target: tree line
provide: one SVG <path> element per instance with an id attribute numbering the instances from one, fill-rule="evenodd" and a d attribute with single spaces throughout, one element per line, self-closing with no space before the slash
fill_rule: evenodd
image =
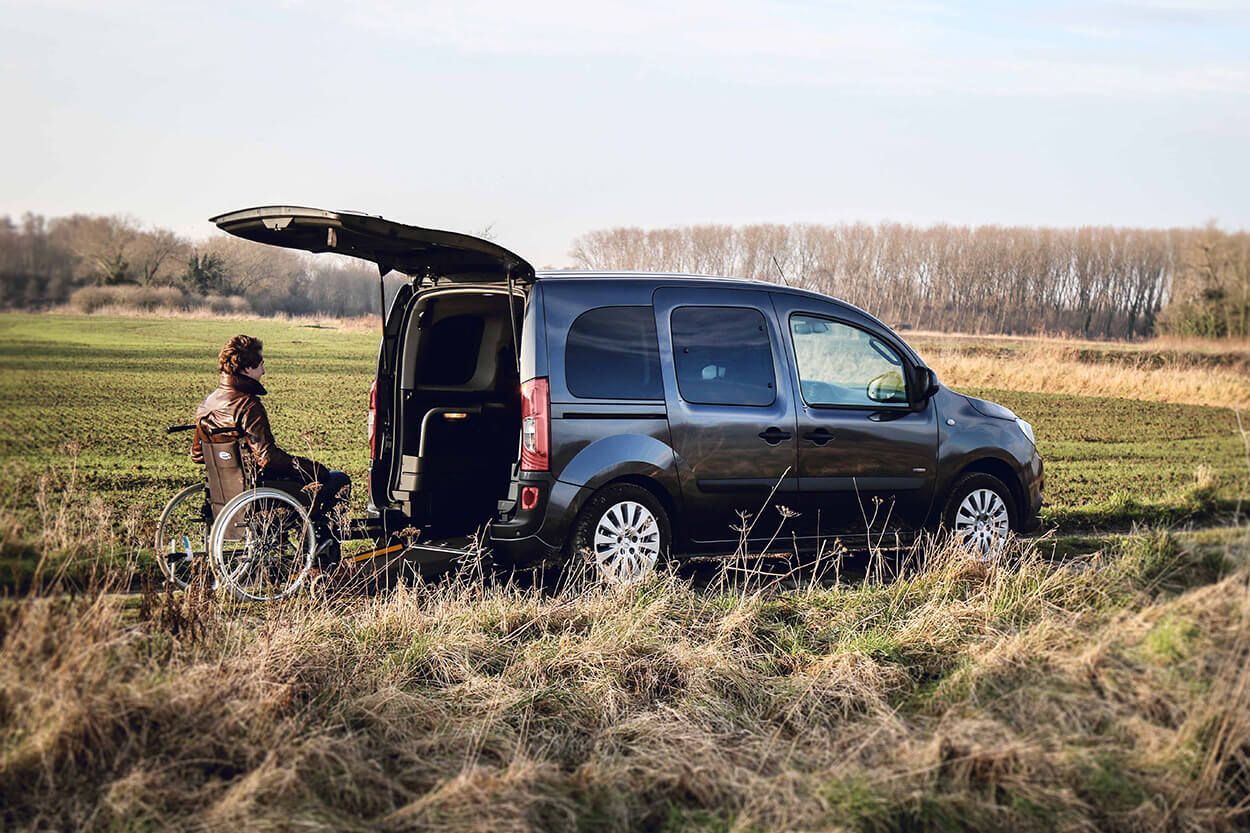
<path id="1" fill-rule="evenodd" d="M 250 242 L 224 234 L 201 241 L 191 241 L 165 228 L 145 227 L 128 217 L 76 215 L 50 218 L 28 213 L 19 220 L 0 216 L 0 307 L 41 309 L 66 304 L 88 311 L 108 305 L 172 308 L 203 308 L 220 311 L 348 316 L 378 313 L 377 268 L 349 258 L 312 255 Z"/>
<path id="2" fill-rule="evenodd" d="M 1160 230 L 1106 227 L 1059 228 L 882 224 L 702 226 L 653 229 L 615 228 L 591 232 L 575 239 L 571 254 L 578 268 L 684 272 L 740 276 L 816 290 L 853 303 L 898 327 L 981 333 L 1049 333 L 1130 339 L 1162 331 L 1213 337 L 1248 337 L 1250 329 L 1250 233 L 1226 233 L 1214 227 Z"/>
<path id="3" fill-rule="evenodd" d="M 834 225 L 703 225 L 655 229 L 617 228 L 593 231 L 576 238 L 569 255 L 578 268 L 684 272 L 740 276 L 812 289 L 850 301 L 898 327 L 985 333 L 1047 333 L 1126 338 L 1169 332 L 1208 337 L 1250 338 L 1250 232 L 1224 232 L 1214 226 L 1164 230 L 1106 227 L 1057 228 L 857 223 Z M 163 228 L 145 227 L 128 217 L 75 215 L 51 219 L 29 213 L 18 220 L 0 216 L 0 307 L 41 309 L 68 304 L 87 311 L 108 305 L 197 308 L 221 311 L 351 316 L 378 312 L 377 274 L 373 265 L 330 255 L 315 256 L 220 235 L 194 242 Z"/>

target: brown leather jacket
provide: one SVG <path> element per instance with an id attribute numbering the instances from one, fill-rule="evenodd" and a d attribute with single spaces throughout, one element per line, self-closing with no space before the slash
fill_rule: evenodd
<path id="1" fill-rule="evenodd" d="M 281 471 L 290 469 L 303 459 L 290 456 L 278 446 L 273 437 L 265 408 L 260 399 L 267 391 L 259 382 L 247 376 L 222 373 L 219 386 L 198 407 L 195 422 L 196 426 L 191 443 L 191 460 L 203 464 L 202 443 L 209 441 L 222 441 L 225 436 L 209 437 L 209 429 L 232 426 L 238 429 L 240 439 L 248 444 L 259 467 L 268 471 Z"/>

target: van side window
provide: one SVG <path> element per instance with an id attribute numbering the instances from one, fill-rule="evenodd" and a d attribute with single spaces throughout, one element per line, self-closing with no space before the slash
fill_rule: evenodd
<path id="1" fill-rule="evenodd" d="M 867 331 L 827 319 L 794 313 L 789 320 L 803 399 L 810 405 L 877 406 L 884 404 L 906 404 L 908 400 L 904 376 L 904 362 L 893 348 Z"/>
<path id="2" fill-rule="evenodd" d="M 570 393 L 580 398 L 605 399 L 647 399 L 662 400 L 664 396 L 653 307 L 648 306 L 617 306 L 592 309 L 581 314 L 571 325 L 566 341 L 565 360 L 566 385 Z"/>
<path id="3" fill-rule="evenodd" d="M 679 307 L 671 313 L 671 327 L 676 374 L 681 397 L 690 403 L 705 404 L 767 406 L 775 401 L 773 361 L 765 319 L 757 309 L 729 307 Z"/>

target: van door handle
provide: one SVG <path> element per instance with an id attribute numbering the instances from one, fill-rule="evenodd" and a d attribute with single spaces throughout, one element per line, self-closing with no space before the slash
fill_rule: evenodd
<path id="1" fill-rule="evenodd" d="M 769 445 L 775 445 L 792 437 L 791 433 L 783 431 L 776 427 L 772 426 L 757 435 Z"/>
<path id="2" fill-rule="evenodd" d="M 804 438 L 809 440 L 819 446 L 823 446 L 835 438 L 834 434 L 822 427 L 804 434 Z"/>

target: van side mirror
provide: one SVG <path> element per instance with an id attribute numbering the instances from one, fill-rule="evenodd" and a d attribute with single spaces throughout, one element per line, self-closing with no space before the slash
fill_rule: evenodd
<path id="1" fill-rule="evenodd" d="M 906 403 L 906 392 L 903 374 L 897 371 L 891 370 L 876 377 L 867 384 L 866 391 L 867 397 L 874 402 L 891 403 Z"/>
<path id="2" fill-rule="evenodd" d="M 920 408 L 931 398 L 936 394 L 940 386 L 936 375 L 932 369 L 926 366 L 921 366 L 916 369 L 915 377 L 917 382 L 914 406 Z"/>

